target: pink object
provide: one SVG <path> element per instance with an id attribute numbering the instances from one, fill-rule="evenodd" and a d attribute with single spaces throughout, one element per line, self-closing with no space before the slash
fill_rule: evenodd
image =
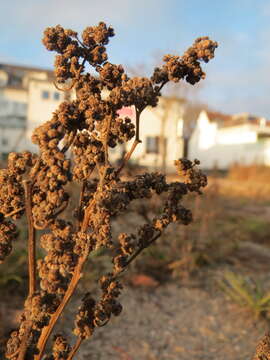
<path id="1" fill-rule="evenodd" d="M 133 108 L 134 107 L 124 107 L 117 111 L 117 112 L 120 117 L 126 117 L 126 116 L 132 119 L 135 117 L 135 112 Z"/>

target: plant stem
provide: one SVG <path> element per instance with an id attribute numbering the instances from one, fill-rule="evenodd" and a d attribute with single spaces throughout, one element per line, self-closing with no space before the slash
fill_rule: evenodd
<path id="1" fill-rule="evenodd" d="M 75 138 L 76 134 L 74 131 L 70 133 L 66 143 L 61 150 L 62 153 L 65 153 L 69 148 L 72 144 Z"/>
<path id="2" fill-rule="evenodd" d="M 36 246 L 35 231 L 33 222 L 32 211 L 32 201 L 31 197 L 32 189 L 32 185 L 30 181 L 28 180 L 24 180 L 23 183 L 25 191 L 25 199 L 26 213 L 28 225 L 28 260 L 29 282 L 29 296 L 31 297 L 34 293 L 36 289 Z"/>
<path id="3" fill-rule="evenodd" d="M 25 355 L 27 351 L 28 347 L 28 341 L 32 328 L 32 321 L 29 321 L 28 326 L 24 329 L 25 333 L 24 333 L 22 341 L 20 346 L 19 353 L 17 360 L 25 360 Z"/>
<path id="4" fill-rule="evenodd" d="M 57 211 L 55 212 L 53 216 L 55 217 L 53 218 L 55 218 L 61 214 L 63 212 L 64 212 L 67 207 L 69 203 L 68 199 L 67 201 L 65 201 L 63 206 Z"/>
<path id="5" fill-rule="evenodd" d="M 56 323 L 64 309 L 68 303 L 73 294 L 77 287 L 79 281 L 82 275 L 81 275 L 84 264 L 86 262 L 89 252 L 89 243 L 85 249 L 84 253 L 79 259 L 74 271 L 73 275 L 71 279 L 67 290 L 61 302 L 56 311 L 52 316 L 48 325 L 43 328 L 41 335 L 38 342 L 37 347 L 39 350 L 39 354 L 35 356 L 34 360 L 41 360 L 45 349 L 46 344 L 51 333 Z M 85 212 L 84 218 L 81 231 L 85 233 L 88 227 L 89 217 L 90 216 L 92 207 L 94 202 L 92 201 L 89 205 Z"/>
<path id="6" fill-rule="evenodd" d="M 117 174 L 119 174 L 126 165 L 132 155 L 138 144 L 142 142 L 139 137 L 139 127 L 140 115 L 142 111 L 143 110 L 139 111 L 136 107 L 136 130 L 135 139 L 132 145 L 130 150 L 126 154 L 121 165 L 120 166 L 117 170 Z"/>
<path id="7" fill-rule="evenodd" d="M 78 213 L 77 228 L 79 229 L 81 222 L 82 217 L 82 213 L 83 199 L 86 187 L 86 180 L 83 180 L 83 181 L 80 193 L 79 204 L 78 209 Z"/>
<path id="8" fill-rule="evenodd" d="M 74 356 L 78 350 L 83 340 L 83 338 L 79 337 L 76 342 L 71 351 L 67 359 L 68 360 L 72 360 Z"/>
<path id="9" fill-rule="evenodd" d="M 159 231 L 149 242 L 148 244 L 147 242 L 147 246 L 143 246 L 141 247 L 132 255 L 131 256 L 128 260 L 126 264 L 127 267 L 145 248 L 149 246 L 156 240 L 161 236 L 161 232 Z"/>
<path id="10" fill-rule="evenodd" d="M 44 328 L 43 329 L 37 345 L 37 346 L 39 350 L 39 354 L 35 356 L 35 360 L 41 360 L 45 349 L 46 344 L 51 333 L 58 319 L 65 307 L 68 303 L 70 299 L 77 287 L 79 281 L 81 277 L 81 272 L 84 264 L 87 258 L 88 252 L 87 250 L 87 255 L 85 254 L 80 258 L 76 267 L 74 271 L 74 273 L 70 282 L 67 290 L 61 303 L 58 307 L 56 311 L 52 316 L 48 325 Z"/>
<path id="11" fill-rule="evenodd" d="M 13 211 L 7 214 L 5 214 L 5 217 L 10 217 L 16 214 L 25 209 L 26 208 L 22 207 L 21 208 L 13 210 Z"/>
<path id="12" fill-rule="evenodd" d="M 149 246 L 161 236 L 162 232 L 160 230 L 147 244 L 146 246 L 142 246 L 133 253 L 127 261 L 127 262 L 124 268 L 121 270 L 114 273 L 113 278 L 116 279 L 122 273 L 123 273 L 130 264 L 145 248 Z"/>
<path id="13" fill-rule="evenodd" d="M 159 93 L 164 86 L 168 81 L 163 81 L 159 87 L 157 92 Z"/>
<path id="14" fill-rule="evenodd" d="M 109 165 L 108 152 L 108 144 L 109 136 L 111 125 L 111 117 L 109 117 L 106 124 L 106 130 L 104 142 L 105 161 L 105 165 L 107 166 Z"/>
<path id="15" fill-rule="evenodd" d="M 28 226 L 28 266 L 29 280 L 29 284 L 28 299 L 32 297 L 36 290 L 36 241 L 35 236 L 36 234 L 33 222 L 32 211 L 32 184 L 30 180 L 24 180 L 23 184 L 25 192 L 25 204 L 26 214 Z M 25 331 L 19 350 L 19 354 L 17 360 L 25 360 L 25 356 L 28 346 L 28 341 L 32 328 L 32 321 L 29 321 L 27 327 L 26 326 Z"/>

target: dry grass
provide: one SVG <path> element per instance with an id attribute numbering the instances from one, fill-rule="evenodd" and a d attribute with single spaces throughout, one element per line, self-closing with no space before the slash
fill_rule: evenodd
<path id="1" fill-rule="evenodd" d="M 270 167 L 259 165 L 253 164 L 255 165 L 245 166 L 236 164 L 230 168 L 227 178 L 218 180 L 221 185 L 222 183 L 222 189 L 224 193 L 230 196 L 241 197 L 252 199 L 256 199 L 256 202 L 270 202 Z"/>
<path id="2" fill-rule="evenodd" d="M 244 166 L 244 165 L 234 164 L 229 170 L 229 172 L 228 176 L 230 179 L 237 180 L 248 181 L 252 181 L 256 183 L 269 183 L 270 173 L 270 167 L 263 165 L 258 165 L 256 164 Z"/>

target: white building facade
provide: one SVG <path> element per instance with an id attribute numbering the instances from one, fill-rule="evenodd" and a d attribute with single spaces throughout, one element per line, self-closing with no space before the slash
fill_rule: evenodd
<path id="1" fill-rule="evenodd" d="M 189 142 L 189 148 L 188 155 L 190 159 L 198 158 L 201 162 L 202 167 L 206 169 L 211 169 L 215 168 L 222 169 L 227 169 L 232 165 L 236 163 L 245 165 L 258 164 L 262 164 L 270 166 L 270 123 L 264 118 L 253 117 L 246 114 L 241 114 L 232 116 L 204 111 L 202 111 L 199 116 L 196 125 Z"/>
<path id="2" fill-rule="evenodd" d="M 52 114 L 63 100 L 67 94 L 57 90 L 53 82 L 53 72 L 48 70 L 3 64 L 0 64 L 0 154 L 2 159 L 6 158 L 9 152 L 28 150 L 36 152 L 39 148 L 31 142 L 31 136 L 34 129 L 46 121 L 51 119 Z M 140 139 L 143 141 L 137 147 L 132 157 L 133 161 L 140 165 L 155 169 L 161 169 L 169 172 L 174 169 L 174 160 L 183 157 L 183 120 L 185 101 L 177 98 L 165 98 L 161 97 L 156 108 L 147 107 L 141 114 L 140 127 Z M 124 151 L 128 151 L 128 149 L 131 145 L 132 139 L 124 149 L 118 146 L 115 150 L 112 148 L 111 155 L 115 160 L 120 158 Z M 122 109 L 119 115 L 123 117 L 128 116 L 135 122 L 133 107 Z M 69 96 L 73 97 L 74 93 L 70 93 Z"/>
<path id="3" fill-rule="evenodd" d="M 31 136 L 33 129 L 41 124 L 41 123 L 50 119 L 52 113 L 57 107 L 63 99 L 64 94 L 55 89 L 53 82 L 53 71 L 5 64 L 0 64 L 0 153 L 2 159 L 6 158 L 7 154 L 12 151 L 17 151 L 28 150 L 37 151 L 37 147 L 31 142 Z"/>

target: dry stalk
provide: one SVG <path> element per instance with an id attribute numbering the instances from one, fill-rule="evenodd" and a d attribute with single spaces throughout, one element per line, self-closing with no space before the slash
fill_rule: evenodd
<path id="1" fill-rule="evenodd" d="M 165 176 L 159 173 L 148 173 L 123 181 L 120 176 L 133 154 L 140 141 L 140 115 L 147 106 L 155 107 L 158 103 L 161 89 L 170 81 L 186 81 L 193 85 L 205 77 L 200 64 L 213 58 L 217 43 L 206 37 L 199 38 L 182 56 L 165 55 L 163 66 L 155 69 L 151 78 L 128 77 L 121 65 L 114 65 L 107 61 L 106 45 L 114 34 L 113 29 L 102 22 L 98 26 L 85 28 L 80 38 L 73 30 L 63 28 L 59 25 L 45 30 L 43 42 L 48 50 L 57 52 L 55 67 L 56 84 L 70 83 L 70 87 L 56 88 L 66 91 L 74 91 L 76 99 L 63 102 L 53 114 L 51 119 L 33 131 L 32 141 L 39 146 L 39 155 L 26 152 L 9 154 L 7 169 L 0 169 L 0 262 L 12 251 L 12 242 L 16 235 L 16 225 L 11 221 L 26 215 L 28 225 L 29 293 L 18 330 L 12 332 L 7 344 L 6 358 L 16 360 L 72 360 L 83 342 L 91 337 L 96 327 L 105 326 L 113 315 L 118 316 L 123 308 L 118 300 L 122 287 L 120 276 L 142 251 L 158 239 L 170 223 L 177 222 L 187 225 L 192 221 L 191 211 L 183 206 L 182 201 L 185 195 L 191 192 L 200 194 L 207 181 L 205 176 L 197 167 L 199 161 L 176 160 L 175 165 L 183 181 L 167 183 Z M 112 256 L 112 272 L 100 276 L 101 296 L 95 300 L 89 291 L 84 296 L 75 319 L 74 334 L 78 337 L 72 347 L 62 334 L 55 334 L 51 351 L 46 351 L 46 345 L 60 316 L 73 295 L 82 276 L 84 265 L 91 253 L 99 248 L 110 249 Z M 164 199 L 160 215 L 148 221 L 131 233 L 120 232 L 115 234 L 111 226 L 111 219 L 121 215 L 135 199 L 150 198 L 154 195 L 163 195 Z M 81 190 L 77 206 L 70 221 L 61 218 L 70 202 L 67 184 L 79 183 Z M 111 164 L 109 149 L 133 139 L 133 143 L 118 169 Z M 136 111 L 135 125 L 128 116 L 124 119 L 119 117 L 118 110 L 131 105 Z M 44 257 L 36 261 L 36 233 L 43 230 L 37 238 L 38 244 L 47 252 Z M 86 71 L 86 63 L 98 73 L 97 78 Z M 110 93 L 105 100 L 102 94 L 103 89 Z M 97 179 L 92 176 L 94 168 L 97 172 Z"/>
<path id="2" fill-rule="evenodd" d="M 32 297 L 36 289 L 36 245 L 35 232 L 32 215 L 32 185 L 30 181 L 23 180 L 25 181 L 23 181 L 25 192 L 25 196 L 26 214 L 28 225 L 28 256 L 29 278 L 29 297 Z"/>

